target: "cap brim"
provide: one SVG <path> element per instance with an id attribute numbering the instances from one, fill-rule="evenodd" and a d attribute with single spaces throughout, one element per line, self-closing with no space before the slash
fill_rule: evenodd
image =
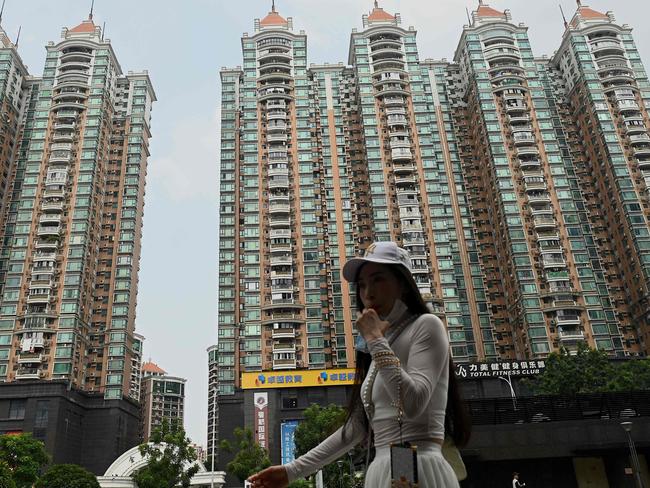
<path id="1" fill-rule="evenodd" d="M 391 265 L 396 265 L 402 267 L 410 276 L 410 271 L 403 264 L 397 263 L 393 260 L 388 260 L 364 257 L 364 258 L 357 257 L 351 259 L 346 262 L 342 270 L 342 275 L 345 280 L 349 282 L 356 282 L 360 268 L 365 264 L 370 262 Z"/>

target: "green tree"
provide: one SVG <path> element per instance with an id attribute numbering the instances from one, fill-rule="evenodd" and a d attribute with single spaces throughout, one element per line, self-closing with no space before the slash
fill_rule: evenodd
<path id="1" fill-rule="evenodd" d="M 581 343 L 575 353 L 571 353 L 563 347 L 558 353 L 552 353 L 546 360 L 546 368 L 540 376 L 527 382 L 534 394 L 559 395 L 574 395 L 580 393 L 596 393 L 650 389 L 650 360 L 646 359 L 641 360 L 611 361 L 605 351 L 592 349 Z"/>
<path id="2" fill-rule="evenodd" d="M 190 441 L 182 427 L 176 423 L 171 424 L 164 420 L 162 426 L 155 430 L 151 436 L 149 442 L 139 446 L 140 453 L 149 459 L 147 465 L 132 476 L 139 488 L 173 488 L 178 487 L 189 488 L 192 477 L 198 472 L 199 467 L 195 462 L 197 458 L 196 452 L 191 446 Z"/>
<path id="3" fill-rule="evenodd" d="M 0 488 L 16 488 L 16 485 L 13 479 L 12 473 L 7 463 L 2 461 L 0 464 Z"/>
<path id="4" fill-rule="evenodd" d="M 95 475 L 80 466 L 72 464 L 60 464 L 51 466 L 44 475 L 40 478 L 36 484 L 36 488 L 101 488 Z"/>
<path id="5" fill-rule="evenodd" d="M 344 424 L 348 412 L 342 407 L 335 405 L 324 407 L 314 404 L 303 411 L 304 418 L 297 427 L 294 435 L 297 457 L 307 452 L 331 435 L 335 431 Z M 350 476 L 351 458 L 347 455 L 323 468 L 323 480 L 325 486 L 345 487 L 362 486 L 363 482 L 362 478 Z M 357 449 L 352 457 L 356 459 L 359 453 Z"/>
<path id="6" fill-rule="evenodd" d="M 234 445 L 226 439 L 222 440 L 220 444 L 221 449 L 227 452 L 232 453 L 236 451 L 234 458 L 226 466 L 226 471 L 235 476 L 242 482 L 255 473 L 271 465 L 267 451 L 254 441 L 254 436 L 252 430 L 248 428 L 242 429 L 238 427 L 233 432 L 235 439 Z"/>
<path id="7" fill-rule="evenodd" d="M 31 488 L 38 478 L 41 470 L 49 461 L 49 457 L 42 442 L 35 439 L 29 434 L 21 434 L 19 435 L 4 435 L 0 436 L 0 463 L 4 463 L 11 472 L 16 488 Z"/>

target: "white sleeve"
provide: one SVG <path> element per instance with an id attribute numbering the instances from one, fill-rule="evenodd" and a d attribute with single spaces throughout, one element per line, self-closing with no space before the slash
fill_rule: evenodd
<path id="1" fill-rule="evenodd" d="M 360 417 L 366 413 L 359 411 L 359 415 L 354 415 L 347 423 L 318 445 L 306 453 L 290 463 L 284 465 L 288 476 L 289 482 L 308 476 L 316 472 L 323 467 L 338 459 L 353 448 L 363 440 L 367 434 L 367 430 L 364 425 L 363 421 Z"/>
<path id="2" fill-rule="evenodd" d="M 439 380 L 449 361 L 449 342 L 444 325 L 439 318 L 431 314 L 427 314 L 420 317 L 411 327 L 417 327 L 412 336 L 412 343 L 409 349 L 408 362 L 407 367 L 392 365 L 388 365 L 378 368 L 378 373 L 387 386 L 386 391 L 392 402 L 397 402 L 397 392 L 401 390 L 401 400 L 405 417 L 415 417 L 419 415 L 428 407 L 432 394 L 436 387 Z M 369 349 L 373 357 L 379 352 L 382 356 L 394 354 L 386 338 L 382 337 L 368 342 Z M 396 387 L 401 378 L 401 388 Z"/>

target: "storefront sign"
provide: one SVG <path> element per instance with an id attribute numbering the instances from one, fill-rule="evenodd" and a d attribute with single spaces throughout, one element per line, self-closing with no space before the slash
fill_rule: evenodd
<path id="1" fill-rule="evenodd" d="M 281 422 L 281 464 L 287 464 L 295 459 L 295 441 L 294 439 L 295 431 L 299 423 L 299 420 L 289 420 Z"/>
<path id="2" fill-rule="evenodd" d="M 249 373 L 242 373 L 241 380 L 241 389 L 259 389 L 276 388 L 299 387 L 328 386 L 353 385 L 354 381 L 354 369 L 329 369 L 327 370 L 312 370 L 263 372 Z"/>
<path id="3" fill-rule="evenodd" d="M 256 441 L 263 449 L 268 449 L 268 430 L 269 426 L 268 421 L 268 392 L 256 392 L 254 395 L 254 413 L 255 417 L 254 421 Z"/>
<path id="4" fill-rule="evenodd" d="M 532 376 L 542 374 L 545 368 L 545 360 L 530 360 L 522 361 L 515 360 L 511 361 L 505 361 L 490 363 L 480 363 L 456 364 L 456 377 L 459 379 L 467 379 L 488 378 L 512 376 Z"/>

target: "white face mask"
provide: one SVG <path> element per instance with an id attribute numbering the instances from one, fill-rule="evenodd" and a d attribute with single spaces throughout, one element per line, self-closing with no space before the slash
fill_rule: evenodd
<path id="1" fill-rule="evenodd" d="M 388 321 L 391 325 L 399 319 L 408 308 L 404 302 L 400 299 L 396 299 L 390 313 L 386 317 L 380 316 L 381 321 L 382 320 Z M 355 340 L 355 349 L 358 351 L 369 354 L 369 350 L 366 341 L 360 333 Z"/>
<path id="2" fill-rule="evenodd" d="M 384 316 L 380 316 L 381 320 L 387 321 L 392 324 L 399 319 L 402 315 L 407 309 L 406 304 L 400 299 L 396 299 L 392 308 L 388 315 Z"/>

